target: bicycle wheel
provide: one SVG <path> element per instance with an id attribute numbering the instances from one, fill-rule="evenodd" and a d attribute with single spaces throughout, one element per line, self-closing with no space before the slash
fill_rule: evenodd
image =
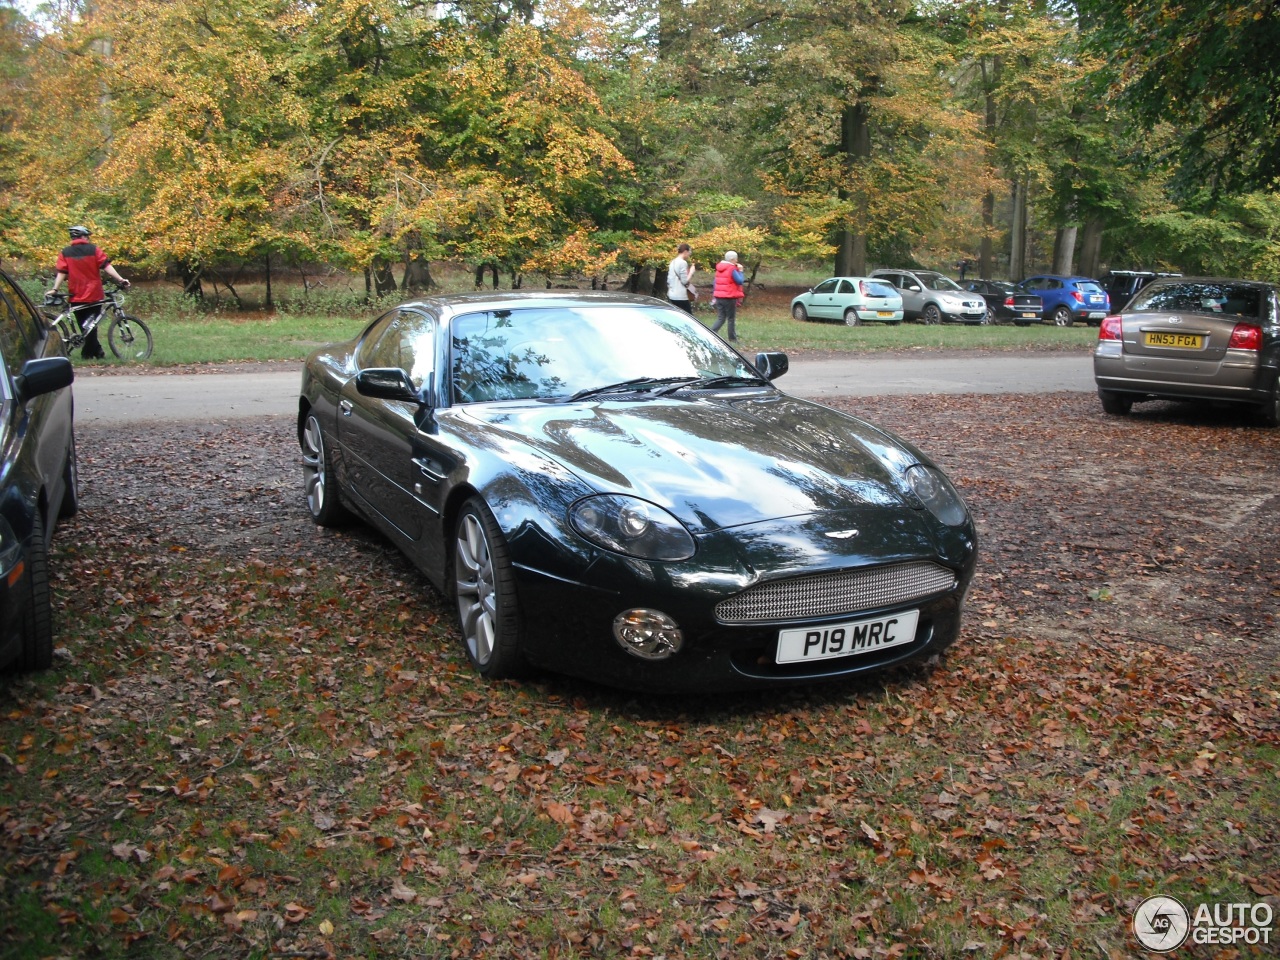
<path id="1" fill-rule="evenodd" d="M 77 349 L 82 343 L 73 331 L 69 315 L 64 314 L 50 322 L 50 329 L 58 332 L 61 344 L 63 356 L 71 357 L 73 350 Z"/>
<path id="2" fill-rule="evenodd" d="M 111 350 L 117 358 L 125 360 L 144 360 L 150 357 L 153 347 L 152 335 L 147 325 L 137 318 L 122 314 L 116 317 L 111 323 L 108 330 L 108 339 Z"/>

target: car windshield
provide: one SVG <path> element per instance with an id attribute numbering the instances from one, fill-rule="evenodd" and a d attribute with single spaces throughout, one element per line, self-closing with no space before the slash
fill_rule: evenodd
<path id="1" fill-rule="evenodd" d="M 942 274 L 922 272 L 916 275 L 924 285 L 926 289 L 941 291 L 954 291 L 963 292 L 961 287 L 954 281 L 950 278 Z"/>
<path id="2" fill-rule="evenodd" d="M 1229 282 L 1201 281 L 1167 284 L 1150 284 L 1141 291 L 1127 309 L 1131 312 L 1173 312 L 1222 313 L 1253 319 L 1261 319 L 1263 298 L 1262 289 Z"/>
<path id="3" fill-rule="evenodd" d="M 645 305 L 609 304 L 506 309 L 466 314 L 451 321 L 451 375 L 454 399 L 459 402 L 533 398 L 560 398 L 615 384 L 621 389 L 648 390 L 680 381 L 725 377 L 759 378 L 755 370 L 701 324 L 683 312 Z"/>

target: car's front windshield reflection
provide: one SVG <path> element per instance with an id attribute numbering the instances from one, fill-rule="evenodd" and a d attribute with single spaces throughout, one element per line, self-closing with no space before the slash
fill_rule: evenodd
<path id="1" fill-rule="evenodd" d="M 506 399 L 567 397 L 586 389 L 644 378 L 751 376 L 754 372 L 742 359 L 689 315 L 660 307 L 608 305 L 494 310 L 463 315 L 452 320 L 450 370 L 455 403 Z"/>

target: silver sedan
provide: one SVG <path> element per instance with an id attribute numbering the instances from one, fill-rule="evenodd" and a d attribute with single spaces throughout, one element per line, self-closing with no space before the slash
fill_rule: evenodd
<path id="1" fill-rule="evenodd" d="M 1280 368 L 1280 286 L 1266 282 L 1219 278 L 1176 278 L 1153 281 L 1120 313 L 1104 318 L 1094 353 L 1094 374 L 1102 406 L 1108 414 L 1126 415 L 1134 402 L 1152 399 L 1229 402 L 1253 408 L 1267 427 L 1280 426 L 1280 388 L 1276 379 Z"/>

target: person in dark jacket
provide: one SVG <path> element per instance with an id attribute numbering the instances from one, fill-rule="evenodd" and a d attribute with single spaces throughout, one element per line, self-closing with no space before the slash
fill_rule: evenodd
<path id="1" fill-rule="evenodd" d="M 123 287 L 128 288 L 130 283 L 118 273 L 103 250 L 90 241 L 90 230 L 78 224 L 69 229 L 71 243 L 60 252 L 57 260 L 55 281 L 49 294 L 56 293 L 64 279 L 67 283 L 71 304 L 81 329 L 100 315 L 104 307 L 105 293 L 100 273 L 105 272 Z M 96 327 L 85 339 L 82 349 L 83 359 L 97 359 L 105 356 Z"/>

